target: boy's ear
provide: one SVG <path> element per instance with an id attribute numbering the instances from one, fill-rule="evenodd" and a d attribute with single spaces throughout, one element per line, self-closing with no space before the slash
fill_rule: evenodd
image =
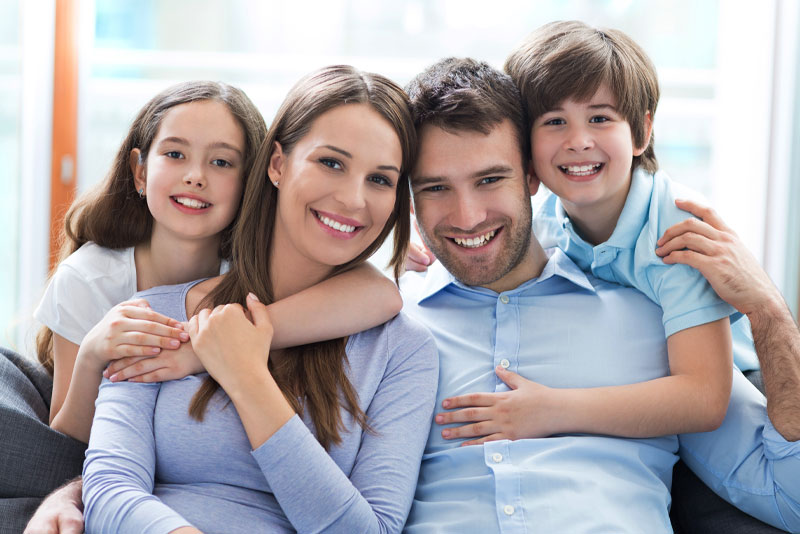
<path id="1" fill-rule="evenodd" d="M 284 169 L 286 158 L 283 152 L 281 144 L 275 140 L 273 147 L 272 155 L 271 155 L 268 167 L 268 177 L 278 188 L 280 183 Z"/>
<path id="2" fill-rule="evenodd" d="M 640 147 L 635 147 L 633 152 L 633 156 L 639 156 L 643 154 L 649 145 L 651 140 L 652 130 L 653 125 L 651 111 L 647 111 L 644 118 L 645 126 L 645 136 L 643 145 Z"/>
<path id="3" fill-rule="evenodd" d="M 135 188 L 137 192 L 142 189 L 146 189 L 146 179 L 145 166 L 142 160 L 142 154 L 140 149 L 134 147 L 129 154 L 129 166 L 133 175 Z"/>
<path id="4" fill-rule="evenodd" d="M 526 179 L 529 187 L 530 195 L 532 196 L 536 194 L 540 185 L 540 181 L 536 175 L 534 169 L 533 161 L 529 161 L 528 167 L 526 175 Z"/>

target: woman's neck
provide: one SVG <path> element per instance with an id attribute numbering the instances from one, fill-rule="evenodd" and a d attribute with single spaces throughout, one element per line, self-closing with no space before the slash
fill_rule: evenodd
<path id="1" fill-rule="evenodd" d="M 177 240 L 160 232 L 156 225 L 149 241 L 136 246 L 134 253 L 137 275 L 137 289 L 141 291 L 156 286 L 182 283 L 219 274 L 220 262 L 219 253 L 219 237 L 202 240 Z"/>
<path id="2" fill-rule="evenodd" d="M 275 227 L 271 246 L 269 272 L 275 301 L 280 300 L 315 285 L 328 277 L 333 270 L 331 266 L 322 264 L 314 261 L 301 253 L 292 245 L 278 223 Z"/>

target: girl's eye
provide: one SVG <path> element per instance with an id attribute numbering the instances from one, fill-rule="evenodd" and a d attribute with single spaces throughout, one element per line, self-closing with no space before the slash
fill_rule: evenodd
<path id="1" fill-rule="evenodd" d="M 589 122 L 592 123 L 604 123 L 609 121 L 610 120 L 608 117 L 602 116 L 595 116 L 591 118 Z"/>
<path id="2" fill-rule="evenodd" d="M 383 186 L 387 186 L 391 187 L 393 185 L 391 181 L 386 176 L 382 175 L 373 175 L 368 178 L 368 180 L 379 185 Z"/>
<path id="3" fill-rule="evenodd" d="M 233 167 L 233 164 L 226 160 L 222 159 L 216 159 L 211 162 L 211 164 L 217 166 L 227 168 Z"/>
<path id="4" fill-rule="evenodd" d="M 341 163 L 337 160 L 332 158 L 320 158 L 319 161 L 321 164 L 332 169 L 341 169 L 342 167 Z"/>
<path id="5" fill-rule="evenodd" d="M 165 153 L 165 157 L 176 159 L 181 159 L 183 158 L 183 154 L 178 151 L 169 151 Z"/>

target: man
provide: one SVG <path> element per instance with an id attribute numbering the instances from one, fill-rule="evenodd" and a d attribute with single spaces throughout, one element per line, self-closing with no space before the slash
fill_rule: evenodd
<path id="1" fill-rule="evenodd" d="M 545 251 L 531 234 L 530 196 L 539 184 L 528 172 L 528 129 L 513 82 L 487 65 L 468 60 L 447 59 L 421 73 L 408 87 L 420 139 L 419 159 L 412 175 L 414 205 L 423 240 L 440 262 L 431 267 L 425 279 L 405 283 L 406 310 L 427 323 L 440 345 L 439 404 L 444 408 L 470 408 L 440 413 L 434 426 L 423 459 L 416 496 L 406 528 L 406 533 L 465 532 L 671 532 L 669 515 L 671 472 L 679 450 L 682 458 L 716 492 L 745 511 L 783 529 L 800 531 L 800 445 L 789 442 L 800 437 L 797 411 L 800 382 L 800 334 L 771 283 L 748 296 L 729 279 L 735 268 L 696 255 L 677 259 L 698 266 L 722 296 L 750 316 L 762 358 L 771 422 L 762 396 L 737 372 L 730 405 L 724 424 L 713 433 L 629 440 L 597 435 L 552 435 L 551 428 L 558 428 L 558 406 L 548 406 L 557 389 L 629 384 L 669 374 L 660 309 L 635 290 L 606 283 L 583 273 L 559 250 Z M 704 222 L 690 223 L 676 230 L 675 253 L 692 254 L 694 236 L 727 230 L 710 213 Z M 481 444 L 461 447 L 466 436 Z M 764 330 L 769 323 L 779 328 L 778 333 Z M 536 398 L 535 408 L 519 410 Z M 515 439 L 532 434 L 546 439 Z M 754 264 L 747 270 L 762 273 Z"/>

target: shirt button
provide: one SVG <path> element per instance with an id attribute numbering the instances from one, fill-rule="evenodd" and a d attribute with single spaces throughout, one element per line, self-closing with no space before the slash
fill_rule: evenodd
<path id="1" fill-rule="evenodd" d="M 505 370 L 506 369 L 510 366 L 510 364 L 509 360 L 504 358 L 500 362 L 501 368 L 502 366 Z"/>
<path id="2" fill-rule="evenodd" d="M 503 459 L 503 458 L 502 454 L 498 453 L 494 453 L 492 456 L 492 460 L 496 463 L 501 463 Z"/>
<path id="3" fill-rule="evenodd" d="M 510 505 L 506 505 L 503 509 L 504 513 L 509 516 L 514 514 L 515 510 L 514 506 Z"/>
<path id="4" fill-rule="evenodd" d="M 506 295 L 502 295 L 500 298 L 501 303 L 506 304 L 509 302 L 509 297 Z"/>

